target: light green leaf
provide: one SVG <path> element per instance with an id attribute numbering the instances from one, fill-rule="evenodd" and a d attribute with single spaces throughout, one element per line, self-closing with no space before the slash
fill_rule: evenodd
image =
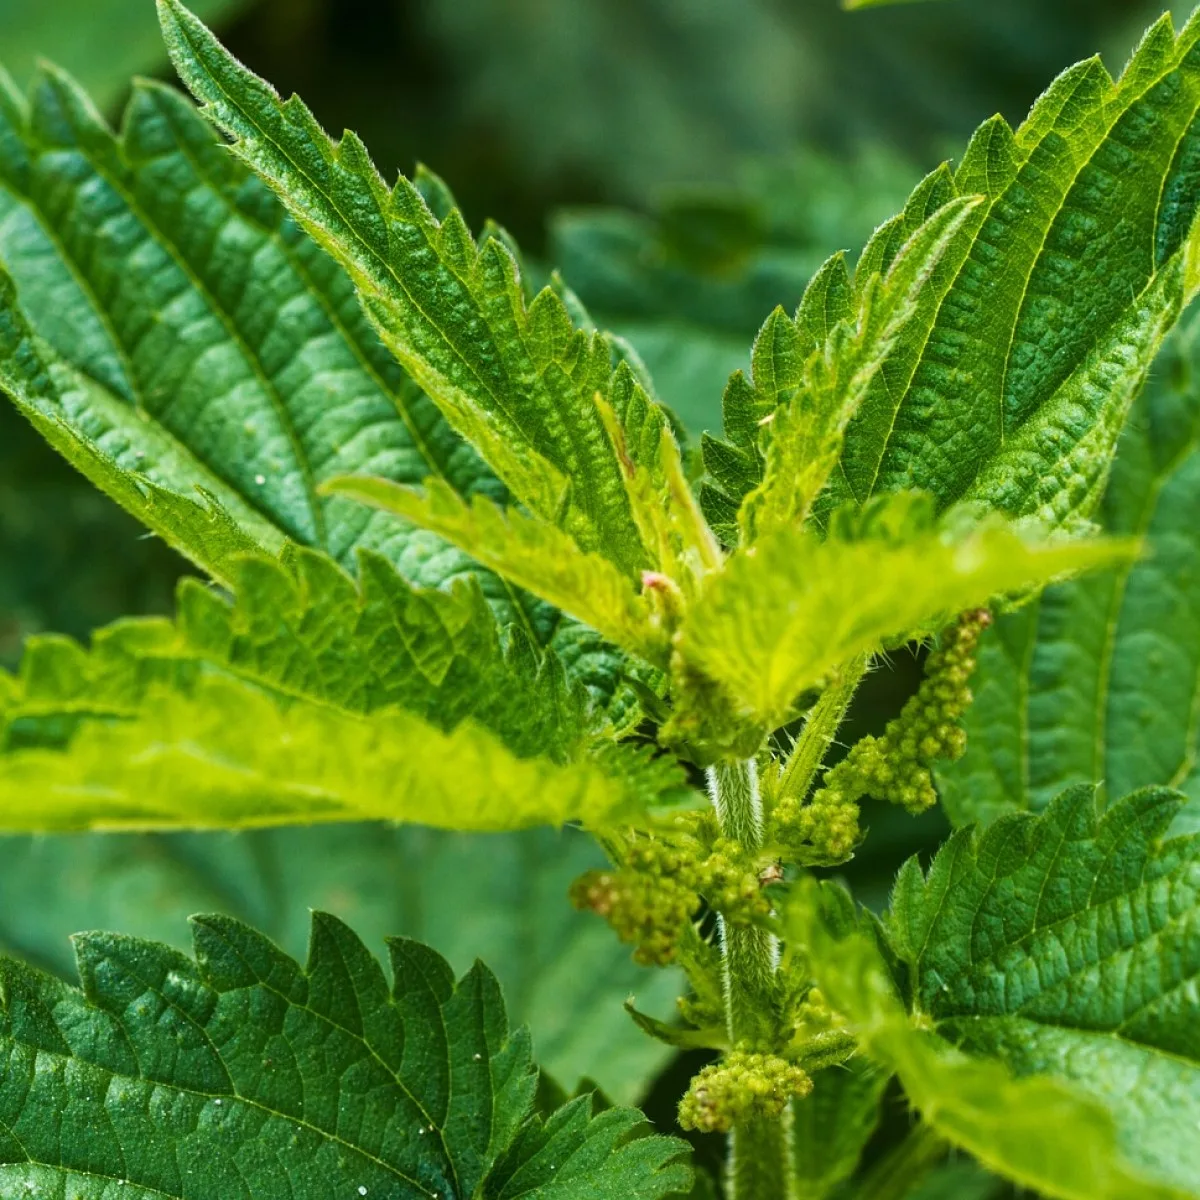
<path id="1" fill-rule="evenodd" d="M 1149 31 L 1120 81 L 1115 84 L 1097 58 L 1080 64 L 1054 82 L 1016 132 L 997 116 L 977 130 L 956 172 L 942 166 L 917 188 L 903 213 L 877 231 L 858 262 L 853 295 L 841 288 L 837 315 L 855 317 L 867 293 L 860 284 L 893 261 L 899 249 L 936 209 L 957 197 L 980 194 L 986 199 L 953 239 L 847 429 L 841 468 L 827 501 L 830 506 L 902 489 L 928 490 L 942 508 L 964 500 L 1051 525 L 1074 525 L 1089 515 L 1099 498 L 1119 431 L 1163 339 L 1196 289 L 1198 240 L 1194 225 L 1200 186 L 1194 163 L 1200 130 L 1200 19 L 1192 19 L 1177 38 L 1166 16 Z M 751 479 L 762 478 L 758 444 L 742 444 L 750 402 L 745 381 L 735 377 L 726 396 L 726 431 Z"/>
<path id="2" fill-rule="evenodd" d="M 439 534 L 483 564 L 588 624 L 611 641 L 659 665 L 666 665 L 667 637 L 650 602 L 610 560 L 598 554 L 584 551 L 570 535 L 546 522 L 528 517 L 516 510 L 503 511 L 485 498 L 477 497 L 469 504 L 445 487 L 434 484 L 424 493 L 383 480 L 364 477 L 345 477 L 326 484 L 326 490 L 402 516 L 416 524 Z"/>
<path id="3" fill-rule="evenodd" d="M 855 1057 L 844 1066 L 824 1069 L 815 1075 L 813 1093 L 792 1103 L 793 1184 L 795 1200 L 824 1200 L 839 1194 L 838 1189 L 854 1174 L 867 1142 L 879 1123 L 883 1094 L 889 1079 L 889 1073 Z"/>
<path id="4" fill-rule="evenodd" d="M 889 926 L 895 950 L 908 968 L 914 1020 L 977 1056 L 1000 1061 L 1018 1076 L 1054 1076 L 1110 1113 L 1121 1154 L 1148 1178 L 1181 1193 L 1194 1194 L 1200 1168 L 1194 1131 L 1200 1121 L 1200 999 L 1195 988 L 1200 928 L 1200 841 L 1194 836 L 1163 840 L 1183 798 L 1167 789 L 1147 789 L 1125 798 L 1097 822 L 1094 789 L 1084 786 L 1062 793 L 1039 819 L 1019 814 L 1003 818 L 981 835 L 958 833 L 938 855 L 924 880 L 915 859 L 900 872 Z"/>
<path id="5" fill-rule="evenodd" d="M 527 1032 L 511 1032 L 496 979 L 479 963 L 457 983 L 446 961 L 416 941 L 388 941 L 393 983 L 347 926 L 317 913 L 304 969 L 248 926 L 220 916 L 194 918 L 195 961 L 164 946 L 115 935 L 89 933 L 75 939 L 82 992 L 9 960 L 0 965 L 0 1042 L 8 1068 L 0 1081 L 0 1181 L 5 1191 L 71 1195 L 100 1200 L 117 1190 L 140 1196 L 326 1197 L 336 1195 L 585 1200 L 611 1193 L 652 1200 L 689 1187 L 691 1171 L 679 1161 L 682 1142 L 639 1135 L 640 1113 L 615 1108 L 593 1117 L 586 1097 L 542 1120 L 531 1115 L 536 1079 Z"/>
<path id="6" fill-rule="evenodd" d="M 178 628 L 165 621 L 127 621 L 95 634 L 91 654 L 66 638 L 44 637 L 31 640 L 21 666 L 20 688 L 0 711 L 6 721 L 74 715 L 133 718 L 145 708 L 147 690 L 182 685 L 214 665 L 287 697 L 324 704 L 348 714 L 369 715 L 399 706 L 448 733 L 468 718 L 487 728 L 521 757 L 542 755 L 563 763 L 576 755 L 605 714 L 594 712 L 581 685 L 569 685 L 554 653 L 539 655 L 515 633 L 505 650 L 495 619 L 475 582 L 460 581 L 451 591 L 414 589 L 383 558 L 362 552 L 360 586 L 321 553 L 300 550 L 289 555 L 289 567 L 264 557 L 237 559 L 230 568 L 236 596 L 234 602 L 190 579 L 180 585 Z"/>
<path id="7" fill-rule="evenodd" d="M 675 972 L 640 968 L 604 925 L 565 901 L 572 879 L 604 861 L 593 839 L 575 830 L 470 835 L 413 827 L 355 824 L 231 834 L 124 835 L 0 838 L 0 951 L 66 977 L 74 970 L 67 937 L 79 929 L 119 929 L 133 936 L 181 946 L 189 913 L 217 911 L 255 925 L 293 955 L 303 954 L 312 909 L 335 913 L 371 944 L 393 933 L 427 942 L 461 973 L 484 951 L 504 990 L 512 1020 L 533 1029 L 539 1064 L 569 1089 L 588 1077 L 616 1102 L 635 1103 L 671 1051 L 636 1029 L 621 1005 L 629 995 L 654 1012 L 671 1012 L 680 984 Z"/>
<path id="8" fill-rule="evenodd" d="M 851 657 L 938 627 L 962 610 L 984 604 L 999 594 L 1040 586 L 1054 577 L 1123 560 L 1135 549 L 1130 543 L 1113 541 L 1037 542 L 997 519 L 975 527 L 938 526 L 920 522 L 890 533 L 886 528 L 868 529 L 863 537 L 845 538 L 833 533 L 824 543 L 809 531 L 783 530 L 732 556 L 723 572 L 709 577 L 705 591 L 689 610 L 678 637 L 678 654 L 688 667 L 727 690 L 737 710 L 768 730 L 786 723 L 797 696 Z M 883 510 L 883 524 L 911 508 L 907 498 L 898 498 Z"/>
<path id="9" fill-rule="evenodd" d="M 1152 784 L 1176 786 L 1194 799 L 1200 798 L 1196 712 L 1200 686 L 1200 534 L 1193 516 L 1200 508 L 1200 389 L 1196 377 L 1200 323 L 1193 313 L 1168 344 L 1135 415 L 1123 433 L 1099 518 L 1111 533 L 1145 538 L 1147 555 L 1116 570 L 1050 587 L 1035 604 L 1001 617 L 981 642 L 975 701 L 965 720 L 969 746 L 963 760 L 938 770 L 940 792 L 954 823 L 987 822 L 1006 810 L 1041 811 L 1061 789 L 1076 783 L 1102 783 L 1112 797 Z"/>
<path id="10" fill-rule="evenodd" d="M 990 1169 L 1044 1195 L 1065 1200 L 1182 1200 L 1195 1194 L 1185 1182 L 1178 1187 L 1156 1175 L 1154 1165 L 1127 1156 L 1126 1138 L 1105 1105 L 1088 1096 L 1073 1080 L 1061 1077 L 1062 1064 L 1055 1064 L 1055 1076 L 1034 1073 L 1022 1078 L 996 1058 L 966 1054 L 941 1035 L 927 1013 L 907 1014 L 870 926 L 847 921 L 848 896 L 829 895 L 818 896 L 808 887 L 792 899 L 788 912 L 792 936 L 808 947 L 822 991 L 853 1026 L 867 1055 L 897 1074 L 910 1101 L 932 1127 L 951 1143 L 967 1150 Z"/>
<path id="11" fill-rule="evenodd" d="M 518 642 L 502 653 L 493 619 L 475 591 L 415 593 L 382 561 L 366 559 L 367 584 L 362 594 L 326 560 L 312 553 L 299 555 L 296 576 L 262 560 L 241 564 L 236 608 L 192 584 L 184 585 L 179 629 L 164 621 L 129 621 L 98 633 L 90 653 L 63 638 L 31 641 L 19 679 L 0 674 L 4 742 L 0 760 L 0 827 L 14 829 L 243 827 L 359 819 L 388 819 L 467 829 L 510 829 L 575 820 L 596 823 L 635 816 L 652 797 L 676 794 L 682 778 L 670 761 L 591 733 L 591 708 L 578 686 L 569 688 L 554 657 L 539 659 Z"/>
<path id="12" fill-rule="evenodd" d="M 599 396 L 622 416 L 627 403 L 648 411 L 659 428 L 663 419 L 625 365 L 614 368 L 614 348 L 606 337 L 577 325 L 553 287 L 528 299 L 514 255 L 499 237 L 473 238 L 457 209 L 436 218 L 417 188 L 403 177 L 389 189 L 353 133 L 333 144 L 297 96 L 283 103 L 273 89 L 237 62 L 178 0 L 162 0 L 158 10 L 177 71 L 234 142 L 233 150 L 273 187 L 299 223 L 347 269 L 383 338 L 399 361 L 536 517 L 562 524 L 585 550 L 601 553 L 629 575 L 653 565 L 633 517 L 617 449 L 605 427 Z"/>

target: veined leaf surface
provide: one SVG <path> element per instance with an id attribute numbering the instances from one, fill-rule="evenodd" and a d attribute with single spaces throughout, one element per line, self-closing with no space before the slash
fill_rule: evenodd
<path id="1" fill-rule="evenodd" d="M 621 1004 L 633 994 L 644 1010 L 669 1013 L 680 985 L 675 972 L 640 968 L 603 924 L 565 901 L 572 879 L 604 861 L 592 838 L 574 829 L 469 835 L 415 827 L 361 823 L 238 833 L 7 837 L 0 839 L 0 951 L 68 979 L 75 971 L 68 937 L 80 929 L 111 929 L 186 949 L 188 916 L 196 912 L 219 912 L 257 927 L 294 957 L 304 953 L 313 909 L 333 913 L 372 945 L 395 933 L 425 942 L 447 958 L 460 974 L 484 951 L 503 988 L 510 1018 L 535 1030 L 538 1064 L 570 1091 L 586 1077 L 617 1103 L 635 1103 L 671 1052 L 632 1023 Z"/>
<path id="2" fill-rule="evenodd" d="M 480 567 L 436 536 L 391 516 L 318 491 L 321 481 L 346 472 L 368 472 L 414 486 L 435 477 L 464 495 L 506 496 L 501 484 L 392 359 L 366 321 L 348 277 L 295 226 L 267 189 L 223 150 L 209 125 L 177 91 L 145 82 L 136 85 L 118 138 L 68 77 L 48 68 L 36 79 L 28 103 L 5 81 L 0 84 L 0 256 L 10 277 L 0 284 L 0 384 L 55 447 L 100 487 L 201 568 L 228 584 L 233 561 L 253 551 L 277 552 L 288 541 L 322 549 L 347 568 L 361 549 L 379 551 L 419 586 L 441 586 L 473 573 L 504 624 L 513 623 L 536 645 L 556 644 L 570 669 L 602 695 L 611 695 L 620 658 L 598 638 Z"/>
<path id="3" fill-rule="evenodd" d="M 807 942 L 821 988 L 858 1029 L 867 1053 L 897 1072 L 912 1102 L 941 1134 L 1015 1181 L 1064 1200 L 1136 1198 L 1164 1200 L 1195 1195 L 1200 1052 L 1195 988 L 1200 845 L 1194 836 L 1162 840 L 1183 798 L 1164 789 L 1148 789 L 1124 799 L 1098 821 L 1093 788 L 1078 788 L 1061 795 L 1042 817 L 1006 816 L 981 835 L 957 833 L 924 877 L 915 858 L 900 872 L 886 929 L 909 1009 L 907 1013 L 871 934 L 846 913 L 847 899 L 813 921 L 811 898 L 798 904 L 797 934 Z"/>
<path id="4" fill-rule="evenodd" d="M 181 3 L 165 0 L 158 5 L 165 35 L 178 71 L 215 121 L 232 137 L 234 153 L 260 173 L 303 227 L 349 272 L 384 341 L 400 362 L 536 517 L 562 522 L 585 550 L 601 553 L 630 575 L 654 565 L 631 510 L 618 448 L 606 427 L 597 396 L 624 415 L 624 392 L 659 431 L 666 421 L 626 367 L 616 365 L 610 340 L 576 322 L 553 287 L 527 298 L 516 258 L 502 239 L 491 235 L 476 242 L 456 208 L 435 214 L 414 185 L 402 177 L 393 188 L 385 185 L 360 140 L 350 132 L 334 144 L 297 96 L 283 102 L 272 87 L 243 67 Z"/>
<path id="5" fill-rule="evenodd" d="M 678 651 L 683 661 L 727 690 L 737 709 L 768 730 L 785 723 L 798 695 L 855 654 L 880 650 L 885 640 L 902 640 L 945 623 L 961 610 L 982 604 L 1000 593 L 1038 586 L 1063 573 L 1093 568 L 1132 554 L 1130 543 L 1091 541 L 1032 543 L 1007 524 L 994 522 L 960 533 L 930 525 L 889 535 L 886 531 L 850 539 L 832 535 L 823 542 L 809 531 L 783 530 L 732 556 L 723 572 L 711 576 L 700 599 L 690 608 L 679 635 Z M 898 499 L 889 507 L 899 511 L 908 507 Z"/>
<path id="6" fill-rule="evenodd" d="M 612 740 L 581 685 L 569 684 L 554 655 L 538 655 L 517 639 L 503 651 L 493 617 L 476 590 L 417 592 L 383 560 L 366 558 L 362 592 L 324 556 L 302 551 L 293 574 L 268 559 L 243 560 L 236 568 L 239 601 L 232 606 L 193 583 L 183 585 L 180 626 L 157 620 L 123 622 L 96 636 L 91 652 L 55 637 L 31 642 L 18 678 L 0 674 L 0 706 L 4 735 L 0 764 L 0 826 L 15 829 L 240 827 L 357 819 L 389 819 L 468 829 L 507 829 L 573 820 L 605 822 L 677 788 L 682 779 L 669 761 Z"/>
<path id="7" fill-rule="evenodd" d="M 109 1198 L 118 1189 L 133 1196 L 286 1198 L 346 1196 L 544 1198 L 587 1200 L 610 1193 L 652 1200 L 686 1188 L 691 1178 L 675 1139 L 636 1136 L 643 1119 L 634 1110 L 614 1109 L 593 1117 L 586 1097 L 541 1120 L 531 1115 L 536 1079 L 527 1032 L 510 1030 L 498 984 L 480 963 L 457 982 L 445 960 L 417 942 L 390 940 L 392 984 L 360 941 L 335 918 L 314 916 L 307 967 L 302 967 L 249 927 L 220 916 L 194 919 L 195 960 L 163 946 L 115 935 L 87 934 L 75 939 L 82 992 L 9 960 L 0 965 L 0 1045 L 7 1068 L 0 1078 L 0 1181 L 5 1191 Z"/>
<path id="8" fill-rule="evenodd" d="M 1058 791 L 1074 783 L 1102 783 L 1110 797 L 1155 784 L 1179 788 L 1194 800 L 1200 797 L 1196 716 L 1200 685 L 1200 530 L 1194 517 L 1200 507 L 1200 386 L 1196 378 L 1198 321 L 1192 315 L 1172 339 L 1123 434 L 1099 518 L 1111 533 L 1145 538 L 1147 554 L 1116 569 L 1050 587 L 1037 602 L 1001 617 L 981 642 L 974 704 L 965 717 L 969 745 L 963 760 L 939 768 L 940 792 L 955 824 L 987 822 L 1007 810 L 1041 811 Z"/>

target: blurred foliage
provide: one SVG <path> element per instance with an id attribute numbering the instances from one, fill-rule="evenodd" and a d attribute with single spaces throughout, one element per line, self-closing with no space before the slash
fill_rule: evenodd
<path id="1" fill-rule="evenodd" d="M 993 110 L 1017 120 L 1057 69 L 1098 49 L 1118 68 L 1154 0 L 947 0 L 847 13 L 833 0 L 193 0 L 208 19 L 221 15 L 232 48 L 284 91 L 301 90 L 327 126 L 359 129 L 380 163 L 407 170 L 421 158 L 449 180 L 476 225 L 493 215 L 566 277 L 600 322 L 629 337 L 650 366 L 663 396 L 695 431 L 718 424 L 720 391 L 729 372 L 746 361 L 753 332 L 776 303 L 791 309 L 816 265 L 835 249 L 860 247 L 873 225 L 897 208 L 920 173 Z M 506 983 L 517 1019 L 531 1021 L 540 1053 L 566 1077 L 587 1070 L 626 1100 L 662 1057 L 629 1026 L 611 996 L 633 987 L 652 1008 L 671 981 L 643 985 L 603 926 L 570 912 L 563 896 L 583 850 L 548 835 L 489 840 L 368 829 L 293 831 L 242 837 L 11 839 L 0 844 L 0 947 L 65 971 L 68 930 L 99 925 L 180 942 L 187 911 L 222 908 L 267 929 L 298 953 L 305 906 L 316 903 L 347 918 L 373 943 L 385 930 L 426 938 L 461 966 L 485 950 Z M 4 403 L 0 404 L 0 662 L 12 664 L 27 633 L 50 628 L 77 635 L 124 614 L 168 611 L 180 561 L 69 470 Z M 75 71 L 115 114 L 129 74 L 163 64 L 151 0 L 0 0 L 0 57 L 20 78 L 39 53 Z M 898 863 L 945 832 L 937 813 L 918 820 L 880 807 L 864 854 L 842 871 L 865 901 L 881 902 Z M 905 652 L 870 678 L 852 714 L 856 732 L 877 731 L 915 686 L 920 662 Z M 573 955 L 586 943 L 588 955 L 610 955 L 613 992 L 591 1007 L 579 1040 L 567 1026 Z M 932 1175 L 927 1196 L 992 1195 L 990 1182 L 966 1163 Z M 536 896 L 519 894 L 515 881 L 534 877 Z"/>
<path id="2" fill-rule="evenodd" d="M 152 0 L 0 0 L 0 61 L 19 82 L 24 82 L 39 57 L 49 58 L 72 73 L 101 105 L 110 105 L 127 90 L 131 75 L 159 68 L 167 61 Z M 251 0 L 194 0 L 195 12 L 217 25 L 248 5 Z"/>
<path id="3" fill-rule="evenodd" d="M 719 428 L 721 391 L 733 369 L 748 366 L 751 342 L 766 315 L 778 305 L 793 309 L 808 280 L 832 250 L 861 247 L 875 226 L 901 208 L 918 174 L 912 164 L 879 148 L 859 149 L 841 159 L 820 151 L 798 150 L 785 158 L 745 163 L 736 182 L 722 187 L 697 185 L 662 189 L 647 212 L 595 207 L 564 210 L 551 217 L 548 255 L 602 326 L 630 339 L 645 361 L 661 395 L 692 432 Z"/>

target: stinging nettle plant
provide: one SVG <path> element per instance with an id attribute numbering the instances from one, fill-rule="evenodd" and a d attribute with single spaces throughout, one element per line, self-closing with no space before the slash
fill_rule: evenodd
<path id="1" fill-rule="evenodd" d="M 1200 420 L 1184 369 L 1154 384 L 1121 434 L 1163 342 L 1200 286 L 1200 23 L 1154 25 L 1117 81 L 1094 59 L 1056 79 L 1018 130 L 996 117 L 977 130 L 957 166 L 936 169 L 850 265 L 839 253 L 816 274 L 794 313 L 773 312 L 723 396 L 724 434 L 689 445 L 630 344 L 600 331 L 557 275 L 538 291 L 502 228 L 470 232 L 444 184 L 425 170 L 387 186 L 353 133 L 333 143 L 298 99 L 284 100 L 232 58 L 178 0 L 158 0 L 176 69 L 227 142 L 174 89 L 138 82 L 117 135 L 70 80 L 47 67 L 26 98 L 0 83 L 0 385 L 54 448 L 208 577 L 182 583 L 175 620 L 125 620 L 78 643 L 32 638 L 17 676 L 0 675 L 0 827 L 28 831 L 261 827 L 373 819 L 483 832 L 575 823 L 596 836 L 611 864 L 577 879 L 570 898 L 605 917 L 642 963 L 681 966 L 689 986 L 674 1024 L 629 1009 L 650 1037 L 716 1052 L 678 1105 L 684 1129 L 728 1132 L 728 1200 L 906 1195 L 951 1146 L 1019 1185 L 1069 1200 L 1200 1196 L 1200 848 L 1189 803 L 1195 768 L 1200 542 L 1194 520 Z M 638 1112 L 540 1092 L 527 1032 L 510 1029 L 495 978 L 480 965 L 460 979 L 424 945 L 390 942 L 391 981 L 349 928 L 318 913 L 304 967 L 237 920 L 196 917 L 194 956 L 112 933 L 77 938 L 80 990 L 9 959 L 0 964 L 0 1189 L 5 1195 L 571 1198 L 701 1195 L 680 1140 L 648 1134 Z M 927 870 L 907 863 L 881 919 L 813 872 L 847 863 L 865 836 L 858 807 L 868 795 L 919 813 L 938 802 L 934 770 L 956 831 Z M 920 687 L 886 729 L 830 757 L 857 687 L 879 656 L 914 639 L 931 642 Z M 857 1168 L 890 1086 L 916 1111 L 910 1135 L 869 1173 Z"/>

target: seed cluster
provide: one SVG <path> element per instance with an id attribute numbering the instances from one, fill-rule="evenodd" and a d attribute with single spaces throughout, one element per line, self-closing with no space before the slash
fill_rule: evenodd
<path id="1" fill-rule="evenodd" d="M 734 1050 L 719 1062 L 706 1066 L 694 1078 L 679 1107 L 679 1123 L 683 1129 L 705 1132 L 724 1132 L 747 1121 L 777 1119 L 792 1098 L 806 1096 L 812 1091 L 813 1081 L 802 1068 L 776 1055 Z"/>
<path id="2" fill-rule="evenodd" d="M 937 802 L 931 767 L 937 759 L 958 759 L 966 748 L 966 734 L 958 723 L 973 699 L 968 684 L 975 667 L 979 637 L 992 620 L 989 611 L 981 609 L 965 613 L 944 637 L 941 646 L 928 657 L 924 680 L 897 717 L 888 724 L 882 737 L 868 736 L 859 741 L 839 764 L 827 771 L 824 782 L 805 806 L 798 797 L 785 797 L 776 807 L 772 815 L 775 836 L 784 843 L 799 842 L 809 845 L 820 856 L 837 862 L 849 856 L 859 837 L 859 801 L 869 794 L 918 814 Z"/>

